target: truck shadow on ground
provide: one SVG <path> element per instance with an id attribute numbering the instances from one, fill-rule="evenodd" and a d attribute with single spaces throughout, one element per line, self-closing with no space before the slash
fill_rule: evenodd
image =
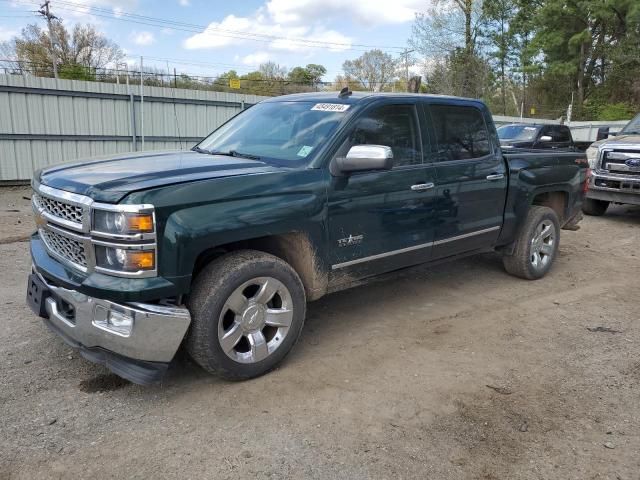
<path id="1" fill-rule="evenodd" d="M 390 299 L 399 304 L 416 304 L 415 292 L 420 291 L 420 302 L 427 304 L 433 300 L 424 285 L 432 284 L 441 290 L 460 289 L 479 280 L 501 283 L 501 279 L 511 278 L 504 272 L 499 254 L 487 253 L 447 263 L 432 265 L 424 264 L 389 273 L 367 280 L 351 288 L 328 295 L 308 305 L 307 319 L 298 344 L 280 368 L 301 368 L 311 355 L 308 347 L 331 343 L 334 336 L 353 335 L 368 322 L 366 311 L 382 309 Z M 185 350 L 181 347 L 163 382 L 158 386 L 144 387 L 149 390 L 178 388 L 199 383 L 226 385 L 234 383 L 211 376 L 190 359 Z M 111 374 L 103 374 L 104 370 L 97 367 L 100 373 L 79 383 L 80 390 L 90 393 L 122 389 L 130 385 Z M 604 217 L 592 219 L 604 226 L 609 222 L 625 223 L 631 226 L 640 225 L 640 206 L 617 205 L 611 207 Z"/>
<path id="2" fill-rule="evenodd" d="M 381 309 L 391 297 L 396 304 L 416 304 L 415 291 L 425 292 L 425 284 L 438 285 L 439 289 L 459 288 L 468 283 L 477 282 L 479 277 L 491 277 L 493 282 L 499 281 L 503 275 L 508 278 L 498 254 L 489 253 L 434 266 L 420 265 L 389 273 L 371 279 L 351 288 L 328 295 L 317 301 L 308 304 L 307 317 L 304 328 L 298 343 L 280 368 L 304 368 L 304 363 L 311 354 L 307 347 L 322 344 L 328 348 L 335 337 L 354 335 L 369 322 L 367 311 Z M 211 376 L 191 360 L 185 350 L 181 347 L 161 386 L 162 388 L 182 386 L 202 381 L 224 384 L 232 383 Z M 434 299 L 421 293 L 420 302 L 428 303 Z"/>
<path id="3" fill-rule="evenodd" d="M 640 206 L 626 205 L 617 205 L 613 206 L 610 206 L 604 216 L 599 218 L 595 218 L 595 221 L 612 221 L 618 223 L 625 223 L 631 226 L 634 225 L 640 225 Z"/>

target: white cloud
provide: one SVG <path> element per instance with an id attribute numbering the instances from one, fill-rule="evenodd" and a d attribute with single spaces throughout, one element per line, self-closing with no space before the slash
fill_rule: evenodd
<path id="1" fill-rule="evenodd" d="M 179 0 L 179 5 L 185 7 L 190 6 L 190 0 Z"/>
<path id="2" fill-rule="evenodd" d="M 241 58 L 241 62 L 245 65 L 252 66 L 256 66 L 274 59 L 268 52 L 260 51 L 245 56 Z"/>
<path id="3" fill-rule="evenodd" d="M 4 27 L 0 26 L 0 42 L 7 41 L 14 37 L 14 36 L 18 35 L 18 31 L 9 29 Z"/>
<path id="4" fill-rule="evenodd" d="M 121 18 L 124 12 L 122 8 L 118 6 L 117 6 L 113 8 L 113 13 L 116 18 Z"/>
<path id="5" fill-rule="evenodd" d="M 425 11 L 431 2 L 423 0 L 395 0 L 391 3 L 387 0 L 325 0 L 321 1 L 313 0 L 269 0 L 266 5 L 267 10 L 275 22 L 286 24 L 303 24 L 312 19 L 316 21 L 325 20 L 337 20 L 347 18 L 366 25 L 375 25 L 401 23 L 413 21 L 416 12 Z"/>
<path id="6" fill-rule="evenodd" d="M 183 46 L 188 49 L 206 49 L 227 47 L 254 42 L 245 38 L 239 38 L 237 32 L 241 32 L 241 36 L 245 37 L 258 34 L 260 39 L 266 40 L 269 48 L 277 50 L 296 51 L 307 51 L 314 48 L 327 48 L 332 51 L 340 51 L 350 48 L 352 39 L 337 31 L 327 29 L 320 25 L 310 26 L 308 21 L 305 25 L 289 26 L 274 22 L 269 15 L 265 15 L 262 10 L 258 10 L 252 17 L 237 17 L 233 15 L 226 16 L 221 22 L 211 22 L 205 30 L 186 39 Z M 313 41 L 326 42 L 331 42 L 332 46 L 314 44 Z"/>
<path id="7" fill-rule="evenodd" d="M 172 28 L 171 28 L 166 27 L 161 29 L 161 33 L 165 35 L 173 35 L 174 31 Z"/>
<path id="8" fill-rule="evenodd" d="M 132 32 L 132 40 L 136 45 L 143 46 L 148 46 L 154 43 L 155 39 L 154 35 L 151 32 L 144 31 L 140 32 Z"/>

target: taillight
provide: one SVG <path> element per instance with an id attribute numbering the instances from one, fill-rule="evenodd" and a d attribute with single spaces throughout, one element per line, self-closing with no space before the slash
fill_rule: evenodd
<path id="1" fill-rule="evenodd" d="M 583 186 L 583 193 L 585 193 L 586 194 L 589 188 L 590 179 L 592 175 L 592 171 L 591 168 L 587 168 L 586 173 L 586 177 Z"/>

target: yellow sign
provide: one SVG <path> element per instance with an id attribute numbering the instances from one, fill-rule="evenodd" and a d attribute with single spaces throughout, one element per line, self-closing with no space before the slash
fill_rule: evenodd
<path id="1" fill-rule="evenodd" d="M 536 113 L 536 109 L 535 107 L 531 107 L 530 112 L 531 115 L 535 115 Z"/>
<path id="2" fill-rule="evenodd" d="M 235 89 L 239 89 L 241 88 L 241 84 L 240 79 L 231 79 L 230 78 L 229 83 L 230 88 Z"/>

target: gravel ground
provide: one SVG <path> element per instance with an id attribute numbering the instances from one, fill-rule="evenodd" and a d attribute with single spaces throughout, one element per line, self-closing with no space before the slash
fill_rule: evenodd
<path id="1" fill-rule="evenodd" d="M 210 377 L 181 354 L 163 384 L 150 387 L 131 385 L 81 358 L 46 329 L 24 304 L 25 282 L 30 262 L 25 237 L 31 229 L 26 189 L 12 188 L 0 192 L 0 478 L 170 478 L 467 479 L 640 479 L 640 299 L 638 292 L 640 208 L 615 207 L 603 218 L 586 218 L 578 232 L 562 232 L 561 254 L 550 275 L 534 283 L 506 276 L 496 255 L 485 255 L 430 268 L 418 267 L 312 303 L 301 341 L 281 368 L 264 377 L 243 383 L 229 383 Z"/>

